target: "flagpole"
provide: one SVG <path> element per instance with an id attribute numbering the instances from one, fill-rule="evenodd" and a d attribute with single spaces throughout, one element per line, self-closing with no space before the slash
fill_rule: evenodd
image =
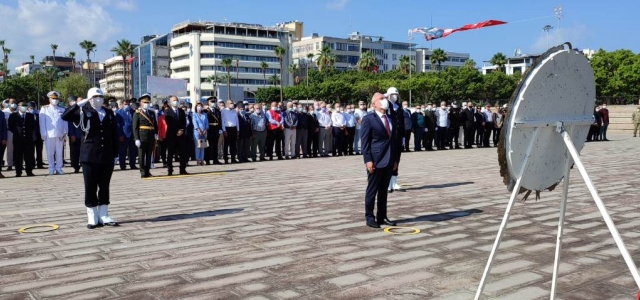
<path id="1" fill-rule="evenodd" d="M 430 19 L 430 26 L 432 29 L 433 25 L 433 18 L 431 14 Z M 431 40 L 430 43 L 430 48 L 433 52 L 433 40 Z"/>

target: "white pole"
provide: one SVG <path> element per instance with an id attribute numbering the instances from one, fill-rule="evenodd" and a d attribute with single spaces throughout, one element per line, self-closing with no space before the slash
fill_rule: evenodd
<path id="1" fill-rule="evenodd" d="M 541 127 L 537 127 L 532 136 L 529 143 L 526 154 L 522 162 L 522 166 L 518 174 L 517 180 L 508 203 L 500 228 L 492 249 L 480 283 L 474 299 L 479 300 L 482 293 L 492 266 L 495 256 L 508 222 L 510 216 L 510 212 L 515 202 L 515 200 L 519 192 L 521 185 L 522 177 L 526 168 L 531 153 L 538 134 Z"/>
<path id="2" fill-rule="evenodd" d="M 553 300 L 555 299 L 557 288 L 557 282 L 561 252 L 562 238 L 565 220 L 565 216 L 566 206 L 568 199 L 569 182 L 570 178 L 570 172 L 571 166 L 573 162 L 570 153 L 567 153 L 565 168 L 564 181 L 561 203 L 559 219 L 557 237 L 555 255 L 555 259 L 553 269 L 552 285 L 551 290 L 551 295 L 550 299 Z"/>
<path id="3" fill-rule="evenodd" d="M 412 68 L 412 54 L 411 50 L 412 46 L 412 41 L 413 39 L 411 34 L 409 37 L 409 79 L 409 83 L 411 86 Z M 412 104 L 412 90 L 410 87 L 409 94 L 409 105 L 411 108 Z"/>
<path id="4" fill-rule="evenodd" d="M 562 134 L 565 143 L 574 160 L 576 165 L 584 180 L 607 226 L 613 237 L 615 242 L 625 261 L 639 289 L 640 287 L 640 275 L 637 268 L 616 228 L 614 223 L 607 211 L 605 206 L 596 189 L 588 175 L 585 168 L 580 159 L 579 154 L 574 145 L 569 134 L 565 130 Z"/>

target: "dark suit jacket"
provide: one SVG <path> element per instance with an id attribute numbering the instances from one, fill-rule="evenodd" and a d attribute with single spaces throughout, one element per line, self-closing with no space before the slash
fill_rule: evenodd
<path id="1" fill-rule="evenodd" d="M 461 114 L 464 114 L 464 119 L 463 117 L 464 122 L 464 126 L 467 128 L 472 128 L 474 124 L 475 109 L 473 110 L 472 110 L 468 108 L 462 111 Z"/>
<path id="2" fill-rule="evenodd" d="M 177 111 L 177 115 L 172 108 L 166 108 L 164 112 L 165 121 L 167 125 L 166 138 L 170 140 L 176 137 L 176 135 L 179 130 L 183 130 L 183 137 L 188 133 L 186 129 L 187 125 L 186 114 L 182 109 L 178 108 Z"/>
<path id="3" fill-rule="evenodd" d="M 30 142 L 32 143 L 36 141 L 36 136 L 35 132 L 40 130 L 36 130 L 36 126 L 35 119 L 34 115 L 30 113 L 25 113 L 24 122 L 18 111 L 10 114 L 8 122 L 8 130 L 12 132 L 13 136 L 13 142 Z"/>
<path id="4" fill-rule="evenodd" d="M 158 132 L 158 128 L 155 113 L 147 109 L 146 116 L 141 108 L 134 114 L 133 119 L 133 129 L 134 139 L 143 142 L 151 143 L 155 142 L 155 136 Z M 153 130 L 140 129 L 140 126 L 146 126 L 153 127 Z"/>
<path id="5" fill-rule="evenodd" d="M 80 152 L 80 161 L 88 163 L 108 163 L 113 164 L 118 152 L 118 130 L 115 115 L 110 109 L 104 109 L 106 114 L 102 121 L 99 118 L 98 112 L 88 104 L 81 108 L 76 104 L 66 109 L 61 118 L 70 123 L 72 122 L 78 124 L 81 122 L 81 112 L 82 114 L 82 121 L 85 127 L 89 127 L 89 131 L 85 135 L 82 141 Z"/>
<path id="6" fill-rule="evenodd" d="M 399 131 L 395 117 L 387 115 L 388 121 L 392 124 L 391 133 L 391 137 L 387 132 L 381 119 L 375 112 L 365 116 L 362 121 L 361 126 L 361 131 L 362 151 L 365 164 L 369 162 L 373 162 L 375 167 L 378 168 L 393 167 L 394 163 L 398 162 L 397 147 L 397 142 L 394 137 L 396 136 Z"/>
<path id="7" fill-rule="evenodd" d="M 126 138 L 131 138 L 133 134 L 132 127 L 133 120 L 133 116 L 135 113 L 134 109 L 128 108 L 118 109 L 117 114 L 118 115 L 121 122 L 121 130 L 123 134 Z"/>
<path id="8" fill-rule="evenodd" d="M 239 138 L 243 139 L 247 139 L 251 137 L 252 137 L 252 129 L 251 122 L 249 117 L 251 113 L 245 112 L 238 112 L 238 120 L 240 129 L 239 134 Z"/>
<path id="9" fill-rule="evenodd" d="M 5 140 L 7 140 L 7 135 L 8 137 L 7 131 L 8 133 L 7 125 L 7 121 L 3 112 L 0 112 L 0 141 Z"/>
<path id="10" fill-rule="evenodd" d="M 398 108 L 394 110 L 394 104 L 389 100 L 389 108 L 387 114 L 391 116 L 394 120 L 392 124 L 395 132 L 394 137 L 395 142 L 398 149 L 402 148 L 402 142 L 404 137 L 405 127 L 405 113 L 400 103 L 397 104 Z M 397 154 L 397 160 L 400 160 L 401 151 L 397 151 L 396 156 Z"/>
<path id="11" fill-rule="evenodd" d="M 209 137 L 213 134 L 218 135 L 218 132 L 222 129 L 221 114 L 220 110 L 216 108 L 210 108 L 208 109 L 207 110 L 207 116 L 209 124 L 208 135 Z"/>

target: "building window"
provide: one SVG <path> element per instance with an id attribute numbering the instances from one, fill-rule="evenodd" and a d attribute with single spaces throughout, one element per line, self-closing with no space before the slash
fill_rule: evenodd
<path id="1" fill-rule="evenodd" d="M 175 46 L 173 46 L 173 50 L 175 50 L 187 47 L 189 46 L 189 43 L 181 43 L 183 44 L 179 44 Z"/>
<path id="2" fill-rule="evenodd" d="M 348 51 L 353 51 L 355 52 L 360 50 L 359 45 L 357 44 L 348 44 Z"/>
<path id="3" fill-rule="evenodd" d="M 189 59 L 189 55 L 184 55 L 180 56 L 173 58 L 174 63 L 176 61 L 177 61 Z"/>
<path id="4" fill-rule="evenodd" d="M 395 61 L 397 60 L 397 54 L 392 54 L 392 60 Z"/>
<path id="5" fill-rule="evenodd" d="M 177 73 L 182 72 L 186 72 L 190 71 L 190 68 L 188 67 L 181 67 L 183 68 L 178 68 L 173 70 L 173 72 Z"/>
<path id="6" fill-rule="evenodd" d="M 260 61 L 271 62 L 278 62 L 278 58 L 276 57 L 253 56 L 241 55 L 219 54 L 218 54 L 214 54 L 201 54 L 201 58 L 207 58 L 224 59 L 229 58 L 234 59 L 232 60 L 238 59 L 242 61 L 255 61 L 262 62 Z"/>
<path id="7" fill-rule="evenodd" d="M 384 59 L 387 60 L 388 58 L 388 53 L 385 53 L 384 55 Z"/>

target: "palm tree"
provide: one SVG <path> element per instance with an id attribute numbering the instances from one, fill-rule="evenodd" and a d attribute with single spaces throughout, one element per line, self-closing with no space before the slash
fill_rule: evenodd
<path id="1" fill-rule="evenodd" d="M 124 39 L 117 41 L 118 45 L 110 50 L 112 52 L 119 56 L 121 56 L 123 60 L 124 72 L 124 100 L 129 98 L 127 87 L 128 76 L 127 75 L 127 57 L 132 56 L 134 52 L 133 51 L 133 46 L 129 40 Z"/>
<path id="2" fill-rule="evenodd" d="M 475 61 L 472 59 L 468 59 L 464 62 L 463 66 L 464 68 L 475 69 L 476 69 L 477 66 Z"/>
<path id="3" fill-rule="evenodd" d="M 235 60 L 236 72 L 236 78 L 239 78 L 239 64 L 240 60 L 238 59 Z M 236 82 L 236 87 L 238 87 L 239 81 L 238 79 Z"/>
<path id="4" fill-rule="evenodd" d="M 89 63 L 91 62 L 90 57 L 90 53 L 95 50 L 96 45 L 92 41 L 86 40 L 84 40 L 79 44 L 83 50 L 85 50 L 87 58 L 86 62 L 87 62 L 89 69 L 91 68 Z M 83 66 L 80 67 L 83 68 Z M 95 81 L 94 84 L 95 86 Z"/>
<path id="5" fill-rule="evenodd" d="M 307 54 L 307 61 L 308 59 L 306 66 L 306 83 L 308 87 L 309 68 L 309 67 L 313 61 L 313 59 L 315 55 L 314 53 L 311 53 Z"/>
<path id="6" fill-rule="evenodd" d="M 2 66 L 1 70 L 6 74 L 6 67 L 8 63 L 6 54 L 5 56 L 4 54 L 5 52 L 5 40 L 0 40 L 0 46 L 2 51 L 3 57 Z"/>
<path id="7" fill-rule="evenodd" d="M 3 54 L 3 70 L 6 77 L 8 73 L 8 65 L 9 59 L 8 61 L 8 56 L 11 52 L 11 49 L 3 47 L 2 46 Z"/>
<path id="8" fill-rule="evenodd" d="M 298 70 L 298 65 L 294 63 L 295 64 L 290 64 L 288 68 L 288 72 L 295 78 L 296 75 L 295 74 Z M 294 85 L 296 84 L 294 80 Z"/>
<path id="9" fill-rule="evenodd" d="M 414 65 L 411 62 L 409 56 L 405 55 L 402 55 L 400 58 L 399 68 L 403 74 L 407 74 L 412 70 L 414 69 Z"/>
<path id="10" fill-rule="evenodd" d="M 373 73 L 378 65 L 378 61 L 376 56 L 373 52 L 369 51 L 363 53 L 357 65 L 360 71 Z"/>
<path id="11" fill-rule="evenodd" d="M 58 45 L 56 44 L 51 44 L 50 46 L 52 50 L 53 54 L 53 58 L 52 56 L 53 61 L 53 65 L 55 68 L 55 61 L 56 51 L 58 47 Z"/>
<path id="12" fill-rule="evenodd" d="M 438 66 L 437 70 L 441 70 L 441 63 L 446 61 L 448 59 L 444 50 L 440 48 L 433 50 L 431 57 L 431 62 L 432 70 L 436 64 Z"/>
<path id="13" fill-rule="evenodd" d="M 214 92 L 214 96 L 218 97 L 217 96 L 217 83 L 221 81 L 220 77 L 219 77 L 216 75 L 211 75 L 206 79 L 208 80 L 212 83 Z"/>
<path id="14" fill-rule="evenodd" d="M 284 47 L 280 46 L 277 46 L 274 50 L 280 64 L 280 75 L 282 76 L 284 68 L 283 67 L 283 59 L 286 51 Z M 283 100 L 283 93 L 282 78 L 280 80 L 280 102 L 284 101 Z"/>
<path id="15" fill-rule="evenodd" d="M 335 62 L 336 57 L 335 56 L 332 52 L 331 48 L 328 46 L 324 46 L 321 51 L 316 60 L 316 63 L 320 72 L 324 70 L 328 67 L 332 67 Z"/>
<path id="16" fill-rule="evenodd" d="M 35 57 L 34 55 L 30 55 L 30 59 L 32 66 L 35 64 Z"/>
<path id="17" fill-rule="evenodd" d="M 269 77 L 269 82 L 274 85 L 274 87 L 278 84 L 280 80 L 279 81 L 279 77 L 275 74 Z"/>
<path id="18" fill-rule="evenodd" d="M 226 79 L 227 86 L 228 98 L 230 98 L 231 97 L 230 92 L 230 81 L 232 77 L 231 78 L 230 72 L 232 64 L 232 59 L 230 58 L 225 58 L 227 59 L 223 59 L 221 63 L 223 67 L 225 67 L 227 73 L 226 77 L 222 77 Z"/>
<path id="19" fill-rule="evenodd" d="M 504 71 L 504 67 L 507 63 L 507 57 L 501 52 L 499 52 L 495 54 L 490 61 L 491 64 L 497 66 L 498 71 Z"/>
<path id="20" fill-rule="evenodd" d="M 234 77 L 229 74 L 219 77 L 221 81 L 226 83 L 228 92 L 229 93 L 228 97 L 229 98 L 225 100 L 232 100 L 234 99 L 231 99 L 230 90 L 230 83 L 233 78 Z"/>
<path id="21" fill-rule="evenodd" d="M 70 51 L 72 52 L 69 52 L 68 57 L 72 59 L 73 66 L 72 67 L 72 72 L 75 73 L 76 62 L 75 59 L 76 53 L 74 51 Z"/>
<path id="22" fill-rule="evenodd" d="M 268 68 L 268 64 L 266 62 L 262 61 L 260 65 L 260 66 L 262 70 L 264 80 L 263 87 L 266 87 L 266 83 L 267 81 L 266 76 L 266 72 Z"/>

